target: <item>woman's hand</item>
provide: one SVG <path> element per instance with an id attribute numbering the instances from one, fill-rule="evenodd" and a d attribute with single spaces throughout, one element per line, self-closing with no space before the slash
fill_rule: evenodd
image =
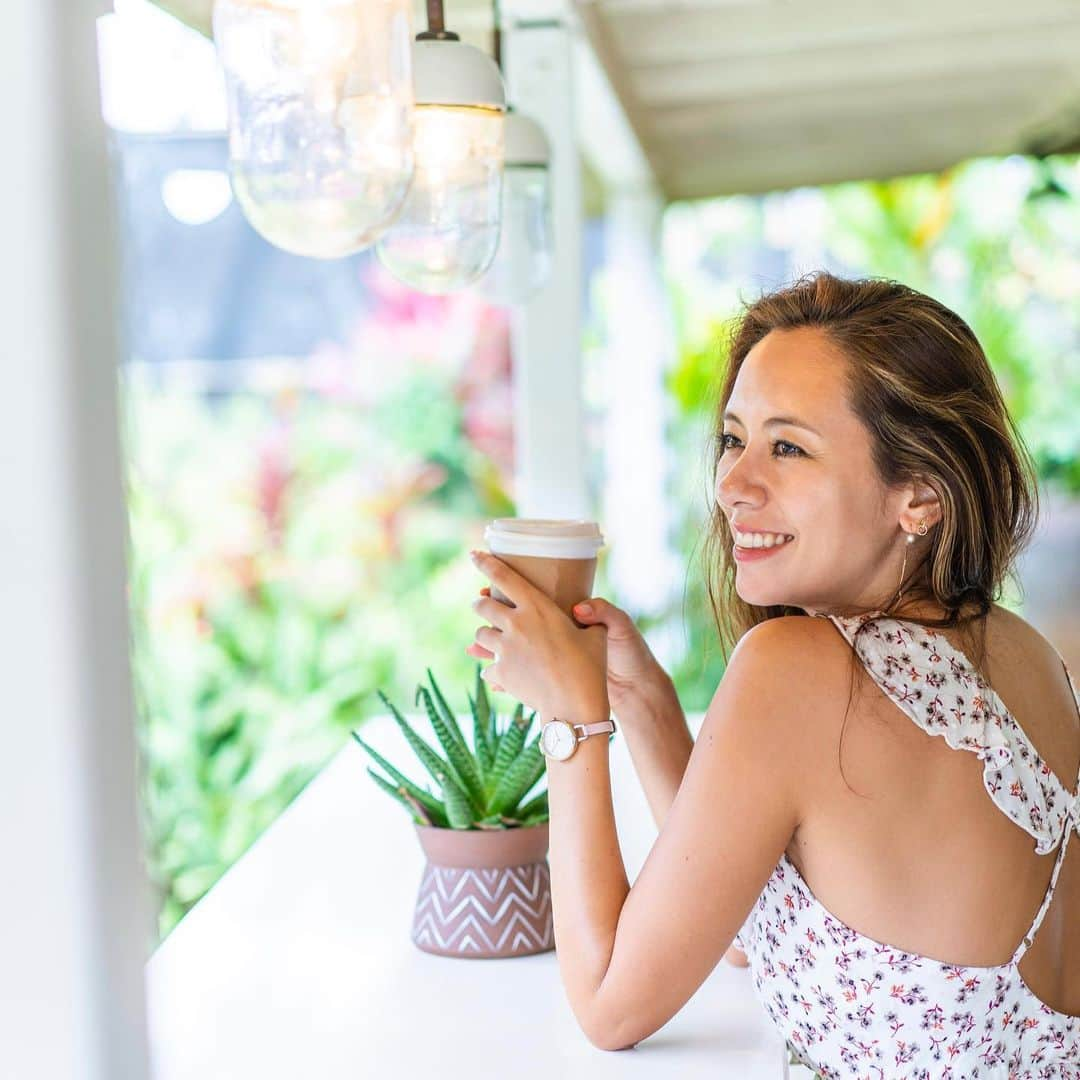
<path id="1" fill-rule="evenodd" d="M 656 659 L 631 618 L 625 611 L 599 597 L 594 597 L 575 606 L 574 615 L 578 622 L 588 625 L 604 625 L 607 629 L 607 645 L 606 662 L 608 699 L 612 710 L 616 712 L 625 703 L 657 684 L 667 688 L 670 678 Z M 465 651 L 478 659 L 492 659 L 491 651 L 474 642 Z M 491 595 L 488 587 L 481 589 L 481 596 Z M 592 610 L 586 613 L 582 608 L 587 603 Z"/>
<path id="2" fill-rule="evenodd" d="M 629 615 L 624 611 L 600 597 L 595 597 L 574 606 L 574 616 L 581 623 L 607 625 L 607 688 L 612 710 L 617 712 L 620 706 L 638 696 L 643 696 L 655 683 L 667 687 L 670 679 L 650 650 L 644 638 Z M 583 610 L 586 604 L 591 610 Z"/>
<path id="3" fill-rule="evenodd" d="M 476 612 L 490 623 L 476 630 L 476 647 L 465 650 L 477 656 L 482 648 L 495 661 L 480 673 L 490 686 L 505 691 L 545 718 L 562 717 L 574 722 L 607 718 L 608 710 L 606 687 L 606 630 L 600 627 L 580 628 L 544 593 L 498 558 L 483 551 L 472 554 L 475 565 L 510 601 L 513 607 L 491 598 L 489 590 L 472 604 Z"/>

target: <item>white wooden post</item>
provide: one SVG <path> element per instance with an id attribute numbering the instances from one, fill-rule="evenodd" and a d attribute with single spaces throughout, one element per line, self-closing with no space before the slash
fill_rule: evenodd
<path id="1" fill-rule="evenodd" d="M 94 18 L 106 5 L 40 0 L 6 6 L 0 50 L 0 117 L 8 150 L 0 177 L 0 346 L 4 377 L 0 405 L 0 662 L 3 674 L 5 736 L 0 761 L 0 806 L 4 859 L 0 913 L 0 1075 L 18 1080 L 141 1080 L 147 1076 L 142 966 L 152 940 L 149 898 L 139 860 L 124 558 L 125 521 L 117 427 L 115 245 L 99 97 Z"/>
<path id="2" fill-rule="evenodd" d="M 604 310 L 605 314 L 603 382 L 607 392 L 603 442 L 605 454 L 602 517 L 611 548 L 607 571 L 621 603 L 634 614 L 657 614 L 682 587 L 686 570 L 670 546 L 674 509 L 669 478 L 673 463 L 666 436 L 670 408 L 662 381 L 674 357 L 675 341 L 660 265 L 659 240 L 663 203 L 653 189 L 619 189 L 609 194 L 606 224 Z M 672 618 L 671 624 L 650 631 L 649 644 L 665 667 L 677 658 L 682 644 L 677 638 L 682 619 Z"/>
<path id="3" fill-rule="evenodd" d="M 519 517 L 571 518 L 592 516 L 585 478 L 584 416 L 582 394 L 582 240 L 583 210 L 574 89 L 573 35 L 561 21 L 511 23 L 504 36 L 503 48 L 510 103 L 542 124 L 552 145 L 553 205 L 555 256 L 550 282 L 531 302 L 515 310 L 512 321 L 512 344 L 514 360 L 515 492 Z"/>

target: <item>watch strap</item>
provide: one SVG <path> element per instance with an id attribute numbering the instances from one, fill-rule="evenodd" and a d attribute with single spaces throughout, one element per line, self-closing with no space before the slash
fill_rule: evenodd
<path id="1" fill-rule="evenodd" d="M 573 725 L 574 729 L 581 732 L 579 741 L 591 735 L 606 733 L 614 733 L 616 729 L 613 719 L 607 720 L 585 725 L 581 724 Z"/>

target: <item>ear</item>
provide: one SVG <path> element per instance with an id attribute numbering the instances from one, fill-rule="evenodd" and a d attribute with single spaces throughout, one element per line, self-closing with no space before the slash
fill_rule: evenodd
<path id="1" fill-rule="evenodd" d="M 930 527 L 936 525 L 942 518 L 943 514 L 940 499 L 934 488 L 921 477 L 904 485 L 898 524 L 908 533 L 915 532 L 921 522 Z"/>

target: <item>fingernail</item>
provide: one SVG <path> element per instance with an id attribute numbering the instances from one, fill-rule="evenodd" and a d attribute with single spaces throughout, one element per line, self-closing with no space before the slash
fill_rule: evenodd
<path id="1" fill-rule="evenodd" d="M 592 614 L 592 606 L 586 603 L 575 605 L 574 610 L 578 613 L 587 616 Z"/>

